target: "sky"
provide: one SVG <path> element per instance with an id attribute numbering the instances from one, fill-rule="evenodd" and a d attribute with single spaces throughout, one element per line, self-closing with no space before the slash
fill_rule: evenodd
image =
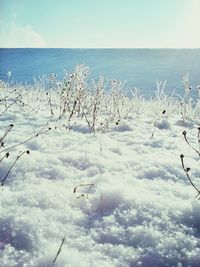
<path id="1" fill-rule="evenodd" d="M 199 14 L 200 6 L 200 0 L 0 0 L 0 47 L 43 47 L 52 48 L 56 47 L 77 48 L 200 48 L 200 18 Z"/>

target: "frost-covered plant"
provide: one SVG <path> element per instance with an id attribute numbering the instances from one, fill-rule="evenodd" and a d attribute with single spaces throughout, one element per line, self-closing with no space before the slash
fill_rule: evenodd
<path id="1" fill-rule="evenodd" d="M 10 112 L 11 107 L 14 107 L 14 110 L 18 108 L 18 111 L 22 111 L 22 106 L 26 106 L 24 103 L 24 98 L 28 95 L 28 91 L 24 88 L 20 86 L 14 86 L 14 90 L 13 88 L 6 88 L 7 84 L 3 89 L 5 89 L 4 93 L 1 90 L 0 112 L 0 116 L 3 117 L 9 112 Z M 51 130 L 51 128 L 47 126 L 49 122 L 47 122 L 40 130 L 28 138 L 16 144 L 12 145 L 7 144 L 5 141 L 8 134 L 12 133 L 12 131 L 11 131 L 14 126 L 13 122 L 4 130 L 2 135 L 0 138 L 0 154 L 5 154 L 0 158 L 0 162 L 1 164 L 4 159 L 8 158 L 12 149 L 22 145 L 39 136 Z M 29 150 L 25 150 L 24 152 L 20 152 L 4 176 L 0 178 L 1 182 L 1 186 L 4 186 L 5 182 L 11 171 L 19 159 L 25 154 L 30 154 Z"/>
<path id="2" fill-rule="evenodd" d="M 86 122 L 88 126 L 94 133 L 99 132 L 104 133 L 113 124 L 119 124 L 122 120 L 132 118 L 142 113 L 148 113 L 152 115 L 153 128 L 162 120 L 167 119 L 174 112 L 181 112 L 183 121 L 195 119 L 197 123 L 200 112 L 200 95 L 198 98 L 195 107 L 190 100 L 189 74 L 184 76 L 185 95 L 183 98 L 175 99 L 174 94 L 168 96 L 163 92 L 167 81 L 157 81 L 155 97 L 150 100 L 146 101 L 137 88 L 131 89 L 125 87 L 125 84 L 116 80 L 107 80 L 101 75 L 98 80 L 93 81 L 88 80 L 89 71 L 88 67 L 81 65 L 76 65 L 75 70 L 70 74 L 65 74 L 63 81 L 58 81 L 55 74 L 39 77 L 38 79 L 34 78 L 34 85 L 24 86 L 15 84 L 10 88 L 7 83 L 1 85 L 5 89 L 0 91 L 0 115 L 2 116 L 9 110 L 15 114 L 19 111 L 27 115 L 36 115 L 41 110 L 50 110 L 50 119 L 62 123 L 62 120 L 68 129 L 72 129 L 77 120 L 82 120 Z"/>
<path id="3" fill-rule="evenodd" d="M 188 120 L 189 122 L 192 118 L 193 111 L 194 109 L 194 104 L 191 95 L 192 86 L 190 86 L 189 79 L 189 73 L 186 73 L 183 77 L 182 81 L 184 85 L 184 93 L 183 97 L 179 95 L 178 96 L 180 100 L 180 110 L 183 123 L 185 125 Z M 197 113 L 197 110 L 196 111 Z"/>
<path id="4" fill-rule="evenodd" d="M 174 112 L 177 108 L 177 102 L 175 98 L 174 97 L 174 90 L 170 96 L 169 96 L 164 92 L 167 81 L 158 81 L 160 80 L 156 81 L 156 85 L 155 98 L 153 99 L 152 100 L 153 109 L 155 110 L 155 117 L 158 120 L 163 117 L 163 111 L 165 111 L 165 117 L 167 117 Z"/>
<path id="5" fill-rule="evenodd" d="M 108 128 L 109 124 L 115 120 L 118 121 L 122 117 L 127 115 L 127 109 L 125 101 L 127 101 L 127 96 L 123 92 L 123 85 L 121 82 L 114 80 L 109 80 L 107 84 L 104 77 L 101 75 L 97 81 L 92 80 L 90 84 L 86 81 L 89 74 L 88 68 L 82 65 L 76 65 L 75 71 L 71 74 L 66 75 L 58 91 L 59 99 L 59 119 L 64 118 L 68 118 L 68 123 L 69 125 L 73 118 L 80 118 L 85 120 L 89 128 L 94 132 L 98 131 L 103 132 Z"/>
<path id="6" fill-rule="evenodd" d="M 69 123 L 75 115 L 81 115 L 83 111 L 84 101 L 86 97 L 87 92 L 86 91 L 86 79 L 89 74 L 89 72 L 88 68 L 83 65 L 76 65 L 74 72 L 71 74 L 66 75 L 62 84 L 60 87 L 59 93 L 60 101 L 60 112 L 59 119 L 60 119 L 65 115 L 67 114 L 68 120 Z"/>
<path id="7" fill-rule="evenodd" d="M 19 95 L 14 98 L 9 98 L 12 94 L 16 92 L 16 90 L 13 91 L 8 95 L 4 97 L 1 99 L 0 100 L 0 104 L 2 108 L 2 110 L 0 112 L 0 117 L 4 114 L 13 106 L 18 103 L 18 100 L 20 103 L 20 95 Z"/>
<path id="8" fill-rule="evenodd" d="M 144 101 L 144 98 L 139 89 L 135 87 L 133 90 L 131 90 L 129 89 L 126 95 L 126 97 L 124 105 L 126 107 L 125 116 L 124 114 L 124 119 L 127 119 L 129 115 L 134 114 L 138 115 L 141 112 Z M 130 94 L 130 96 L 127 95 Z"/>
<path id="9" fill-rule="evenodd" d="M 11 109 L 13 113 L 15 110 L 15 109 L 19 108 L 20 110 L 21 111 L 24 104 L 21 93 L 21 89 L 22 87 L 19 85 L 10 86 L 10 85 L 4 82 L 0 81 L 0 117 L 4 115 L 7 111 L 11 111 Z M 25 92 L 24 88 L 23 86 L 23 92 L 24 90 Z"/>
<path id="10" fill-rule="evenodd" d="M 49 78 L 48 80 L 47 76 L 43 76 L 36 79 L 34 76 L 34 84 L 26 87 L 27 90 L 23 90 L 26 89 L 23 87 L 16 89 L 19 90 L 22 97 L 23 103 L 23 112 L 27 114 L 29 114 L 34 113 L 34 114 L 38 113 L 40 109 L 44 106 L 44 103 L 48 102 L 49 104 L 49 94 L 46 90 L 47 87 L 48 89 L 49 83 L 48 85 Z"/>
<path id="11" fill-rule="evenodd" d="M 109 80 L 111 95 L 111 106 L 112 114 L 113 118 L 121 119 L 122 115 L 121 113 L 123 104 L 122 104 L 124 100 L 123 87 L 123 86 L 122 82 L 115 80 Z"/>
<path id="12" fill-rule="evenodd" d="M 99 118 L 102 114 L 102 110 L 103 106 L 102 106 L 104 99 L 104 78 L 101 76 L 99 79 L 99 80 L 96 84 L 94 80 L 93 82 L 93 86 L 94 90 L 92 95 L 90 99 L 91 99 L 91 103 L 89 109 L 89 111 L 91 115 L 91 120 L 89 123 L 91 128 L 95 133 L 96 129 L 96 128 Z"/>
<path id="13" fill-rule="evenodd" d="M 47 93 L 48 97 L 49 95 L 48 103 L 50 108 L 51 116 L 54 116 L 54 114 L 52 100 L 52 90 L 54 89 L 54 85 L 57 84 L 56 76 L 57 75 L 53 73 L 49 75 L 49 91 Z"/>
<path id="14" fill-rule="evenodd" d="M 169 97 L 164 93 L 164 89 L 166 84 L 166 81 L 156 81 L 156 85 L 155 98 L 151 100 L 150 109 L 153 104 L 154 115 L 153 113 L 153 128 L 151 136 L 151 138 L 153 138 L 155 131 L 156 128 L 160 121 L 163 121 L 165 118 L 165 121 L 172 112 L 172 110 L 175 105 L 175 103 L 173 99 L 173 94 Z"/>
<path id="15" fill-rule="evenodd" d="M 197 88 L 197 98 L 195 104 L 195 106 L 193 110 L 194 110 L 193 115 L 194 113 L 193 117 L 193 120 L 196 121 L 197 119 L 197 123 L 200 123 L 200 85 L 198 85 Z"/>

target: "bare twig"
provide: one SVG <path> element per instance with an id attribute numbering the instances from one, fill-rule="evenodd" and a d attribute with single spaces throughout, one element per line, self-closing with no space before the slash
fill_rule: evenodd
<path id="1" fill-rule="evenodd" d="M 190 168 L 189 167 L 185 168 L 184 162 L 183 158 L 184 160 L 184 155 L 182 154 L 180 155 L 182 167 L 189 181 L 194 188 L 197 192 L 198 193 L 196 197 L 199 197 L 200 193 L 200 188 L 199 190 L 195 184 L 194 184 L 189 175 Z"/>
<path id="2" fill-rule="evenodd" d="M 187 134 L 186 131 L 182 131 L 184 132 L 182 133 L 186 142 L 199 156 L 200 158 L 200 152 L 191 145 L 187 138 Z M 197 129 L 199 129 L 198 136 L 198 143 L 200 143 L 200 138 L 199 140 L 200 136 L 200 127 Z"/>
<path id="3" fill-rule="evenodd" d="M 3 102 L 10 96 L 17 91 L 16 90 L 15 88 L 14 90 L 9 93 L 8 95 L 1 99 L 0 100 L 1 104 Z"/>
<path id="4" fill-rule="evenodd" d="M 16 98 L 13 102 L 8 105 L 0 115 L 1 116 L 14 104 L 16 103 L 18 99 Z"/>
<path id="5" fill-rule="evenodd" d="M 50 126 L 48 129 L 44 130 L 48 123 L 49 122 L 47 122 L 38 133 L 33 135 L 29 138 L 21 142 L 9 147 L 4 149 L 5 150 L 0 151 L 0 153 L 2 153 L 9 150 L 14 148 L 20 145 L 24 144 L 33 139 L 39 136 L 40 135 L 41 135 L 50 131 L 51 130 Z"/>
<path id="6" fill-rule="evenodd" d="M 8 152 L 0 159 L 0 163 L 4 158 L 8 158 L 9 156 L 9 152 Z"/>
<path id="7" fill-rule="evenodd" d="M 12 165 L 10 167 L 8 171 L 4 177 L 4 178 L 1 179 L 1 186 L 3 187 L 6 180 L 9 174 L 16 163 L 23 154 L 24 156 L 25 152 L 26 154 L 30 154 L 30 151 L 28 150 L 21 152 L 16 158 Z"/>
<path id="8" fill-rule="evenodd" d="M 53 265 L 54 265 L 57 259 L 57 258 L 59 255 L 62 249 L 62 247 L 65 241 L 65 236 L 62 240 L 62 241 L 59 248 L 53 261 Z"/>
<path id="9" fill-rule="evenodd" d="M 12 124 L 11 123 L 5 131 L 3 135 L 0 139 L 0 146 L 3 146 L 4 145 L 3 141 L 4 139 L 11 130 L 14 125 Z"/>

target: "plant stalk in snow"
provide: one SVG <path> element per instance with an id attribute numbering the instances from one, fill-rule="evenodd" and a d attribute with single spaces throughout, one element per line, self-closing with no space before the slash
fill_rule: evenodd
<path id="1" fill-rule="evenodd" d="M 26 153 L 26 154 L 30 154 L 30 151 L 28 150 L 21 152 L 16 158 L 12 165 L 11 165 L 9 169 L 4 177 L 4 178 L 1 179 L 1 186 L 3 187 L 6 180 L 9 174 L 16 163 L 19 159 L 21 157 Z"/>
<path id="2" fill-rule="evenodd" d="M 195 184 L 194 184 L 189 175 L 190 168 L 188 166 L 186 169 L 184 162 L 183 158 L 184 160 L 184 155 L 182 154 L 180 155 L 182 167 L 189 181 L 194 188 L 197 192 L 198 193 L 196 197 L 199 197 L 200 193 L 200 188 L 199 190 Z"/>
<path id="3" fill-rule="evenodd" d="M 65 241 L 65 236 L 62 240 L 62 241 L 59 248 L 53 261 L 53 265 L 54 265 L 57 259 L 57 258 L 59 255 L 62 249 L 62 247 Z"/>

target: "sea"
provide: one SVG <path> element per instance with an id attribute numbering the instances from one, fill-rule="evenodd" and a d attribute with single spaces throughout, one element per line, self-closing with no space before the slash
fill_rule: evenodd
<path id="1" fill-rule="evenodd" d="M 103 75 L 106 79 L 115 79 L 124 82 L 125 86 L 131 89 L 136 88 L 146 97 L 152 97 L 155 93 L 156 85 L 156 81 L 166 81 L 165 93 L 171 95 L 175 90 L 175 94 L 184 95 L 184 90 L 183 77 L 189 73 L 189 80 L 191 88 L 191 95 L 196 95 L 198 85 L 200 85 L 200 49 L 67 49 L 55 48 L 51 49 L 45 48 L 40 49 L 30 48 L 0 48 L 0 79 L 7 82 L 12 80 L 19 83 L 32 85 L 34 82 L 34 77 L 39 79 L 39 76 L 46 75 L 53 73 L 57 74 L 57 79 L 62 80 L 66 72 L 71 74 L 76 64 L 83 64 L 89 67 L 90 73 L 89 79 L 97 80 L 99 75 Z"/>

